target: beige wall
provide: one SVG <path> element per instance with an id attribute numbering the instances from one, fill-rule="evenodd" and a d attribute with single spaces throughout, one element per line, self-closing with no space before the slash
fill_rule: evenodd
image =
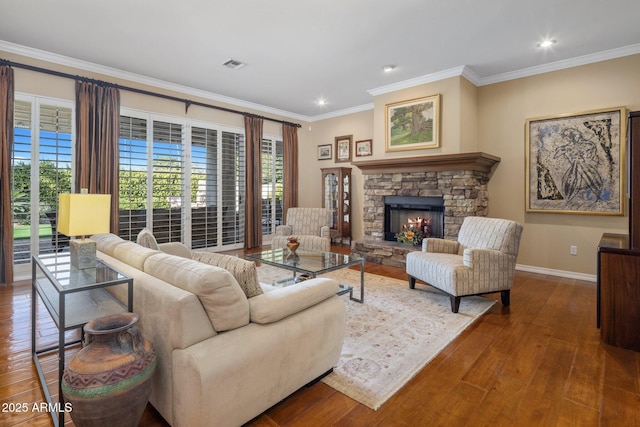
<path id="1" fill-rule="evenodd" d="M 531 118 L 622 106 L 632 111 L 640 109 L 640 55 L 626 57 L 476 88 L 463 77 L 455 77 L 378 96 L 373 99 L 374 109 L 330 119 L 307 123 L 278 116 L 271 117 L 302 123 L 299 130 L 300 206 L 321 206 L 321 182 L 320 168 L 352 165 L 331 160 L 317 161 L 317 145 L 333 144 L 336 136 L 353 135 L 353 141 L 373 138 L 373 156 L 353 160 L 368 160 L 391 157 L 406 157 L 448 153 L 482 151 L 502 158 L 489 183 L 490 201 L 489 216 L 513 219 L 524 223 L 525 227 L 518 262 L 523 265 L 594 275 L 596 271 L 596 248 L 602 232 L 627 232 L 628 217 L 525 213 L 524 168 L 524 126 L 526 118 Z M 385 104 L 432 95 L 438 93 L 442 95 L 441 148 L 428 150 L 385 153 Z M 192 105 L 186 115 L 183 104 L 122 91 L 122 107 L 207 121 L 243 128 L 242 116 Z M 18 92 L 74 101 L 74 82 L 70 80 L 16 68 L 16 88 Z M 237 109 L 234 106 L 114 78 L 1 52 L 0 57 L 18 62 L 85 76 Z M 362 238 L 362 193 L 363 177 L 358 168 L 353 166 L 352 199 L 352 230 L 354 238 Z M 281 136 L 281 125 L 265 120 L 265 134 Z M 578 246 L 578 256 L 568 255 L 571 244 Z"/>
<path id="2" fill-rule="evenodd" d="M 373 156 L 364 159 L 419 156 L 446 153 L 482 151 L 502 158 L 489 183 L 490 204 L 489 215 L 517 220 L 525 225 L 518 264 L 532 267 L 595 275 L 597 245 L 603 232 L 626 233 L 628 225 L 628 216 L 567 215 L 557 214 L 525 213 L 525 140 L 525 119 L 623 106 L 632 111 L 640 109 L 640 55 L 626 57 L 476 88 L 464 78 L 452 78 L 379 96 L 374 99 L 375 109 L 368 114 L 360 113 L 313 123 L 312 145 L 324 143 L 339 135 L 361 132 L 368 127 L 373 129 L 374 147 Z M 442 130 L 441 149 L 384 153 L 385 105 L 389 103 L 431 95 L 437 93 L 442 94 Z M 354 238 L 362 238 L 362 212 L 355 205 L 352 213 Z M 319 182 L 303 199 L 311 206 L 321 198 Z M 362 174 L 353 179 L 360 185 L 352 191 L 358 204 L 362 206 Z M 570 245 L 578 246 L 578 256 L 569 255 Z M 316 168 L 324 167 L 322 162 L 315 161 Z"/>
<path id="3" fill-rule="evenodd" d="M 309 128 L 299 130 L 299 140 L 305 132 L 307 137 L 306 145 L 300 144 L 299 157 L 299 205 L 307 207 L 322 207 L 321 168 L 342 167 L 352 167 L 351 199 L 352 231 L 353 236 L 363 236 L 362 215 L 362 197 L 363 177 L 359 169 L 346 162 L 335 162 L 335 137 L 347 135 L 353 135 L 352 153 L 352 159 L 357 160 L 362 158 L 356 158 L 354 152 L 355 141 L 367 139 L 374 139 L 373 153 L 374 157 L 377 151 L 384 149 L 375 145 L 375 140 L 373 136 L 373 126 L 374 110 L 365 111 L 312 123 Z M 333 160 L 317 160 L 317 146 L 326 144 L 332 144 Z M 363 157 L 368 160 L 373 157 Z"/>
<path id="4" fill-rule="evenodd" d="M 191 106 L 185 114 L 185 107 L 183 103 L 128 91 L 121 90 L 121 107 L 129 109 L 199 120 L 237 128 L 244 129 L 244 123 L 242 115 L 199 106 Z M 43 68 L 69 74 L 98 79 L 124 86 L 140 89 L 227 108 L 271 117 L 275 119 L 284 120 L 299 123 L 305 127 L 307 123 L 277 115 L 265 114 L 261 111 L 243 108 L 201 97 L 183 94 L 179 92 L 91 72 L 75 68 L 50 63 L 40 60 L 0 51 L 0 58 L 7 59 L 14 62 Z M 15 92 L 47 97 L 75 102 L 75 81 L 70 79 L 15 67 Z M 264 121 L 264 134 L 272 136 L 282 136 L 282 124 L 270 121 Z M 305 143 L 306 133 L 299 131 L 299 138 Z"/>
<path id="5" fill-rule="evenodd" d="M 630 110 L 640 110 L 640 55 L 626 57 L 510 81 L 479 88 L 479 121 L 478 132 L 481 150 L 500 156 L 502 160 L 489 183 L 490 201 L 489 216 L 512 218 L 525 224 L 518 262 L 526 265 L 591 274 L 596 274 L 597 245 L 603 232 L 627 233 L 628 216 L 569 215 L 542 213 L 525 213 L 525 144 L 524 131 L 526 119 L 532 118 L 623 106 Z M 570 245 L 578 246 L 578 256 L 571 256 L 569 252 Z"/>

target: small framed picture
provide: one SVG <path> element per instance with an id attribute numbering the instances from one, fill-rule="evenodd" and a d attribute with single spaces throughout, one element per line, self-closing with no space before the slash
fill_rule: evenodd
<path id="1" fill-rule="evenodd" d="M 355 144 L 355 155 L 356 157 L 360 157 L 371 156 L 372 154 L 372 141 L 373 140 L 369 139 L 368 140 L 364 140 L 356 141 Z"/>
<path id="2" fill-rule="evenodd" d="M 351 146 L 353 137 L 354 136 L 350 135 L 335 137 L 335 145 L 336 149 L 335 162 L 347 162 L 351 161 Z"/>
<path id="3" fill-rule="evenodd" d="M 327 144 L 323 145 L 318 145 L 318 152 L 317 156 L 318 160 L 328 160 L 332 159 L 333 155 L 332 154 L 332 144 Z"/>

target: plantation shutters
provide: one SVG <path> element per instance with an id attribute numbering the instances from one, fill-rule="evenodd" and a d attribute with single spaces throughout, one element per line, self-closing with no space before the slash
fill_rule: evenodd
<path id="1" fill-rule="evenodd" d="M 245 187 L 245 143 L 243 134 L 223 131 L 221 141 L 221 171 L 220 178 L 222 179 L 220 195 L 221 199 L 222 215 L 221 224 L 222 230 L 222 245 L 244 244 Z"/>
<path id="2" fill-rule="evenodd" d="M 182 129 L 182 125 L 168 122 L 154 121 L 153 126 L 152 165 L 152 204 L 153 208 L 152 221 L 152 231 L 158 243 L 182 241 L 182 210 L 185 200 L 183 192 L 184 168 L 184 151 Z"/>
<path id="3" fill-rule="evenodd" d="M 272 235 L 275 231 L 275 227 L 283 223 L 283 145 L 282 141 L 268 138 L 264 138 L 261 147 L 262 175 L 262 228 L 263 236 L 267 236 Z"/>
<path id="4" fill-rule="evenodd" d="M 242 247 L 244 240 L 245 149 L 244 134 L 220 127 L 154 120 L 153 115 L 132 113 L 120 117 L 120 225 L 119 233 L 122 238 L 135 241 L 140 230 L 145 227 L 150 228 L 159 243 L 181 241 L 192 248 L 229 249 Z"/>
<path id="5" fill-rule="evenodd" d="M 191 150 L 192 165 L 191 176 L 191 236 L 192 248 L 218 247 L 218 183 L 222 181 L 218 179 L 218 160 L 219 156 L 218 149 L 218 131 L 200 127 L 192 127 L 191 136 L 192 145 Z"/>
<path id="6" fill-rule="evenodd" d="M 146 227 L 147 207 L 148 172 L 147 161 L 148 157 L 147 130 L 147 120 L 143 118 L 121 116 L 119 126 L 119 149 L 120 153 L 119 180 L 119 235 L 124 239 L 134 241 L 141 230 Z"/>
<path id="7" fill-rule="evenodd" d="M 72 191 L 72 154 L 71 150 L 73 122 L 72 109 L 67 103 L 32 97 L 23 97 L 16 100 L 14 106 L 14 140 L 11 154 L 12 160 L 10 178 L 14 232 L 14 264 L 27 266 L 30 262 L 32 254 L 43 254 L 66 250 L 68 238 L 54 232 L 57 225 L 56 215 L 59 193 Z M 16 269 L 17 273 L 23 274 L 22 269 Z"/>

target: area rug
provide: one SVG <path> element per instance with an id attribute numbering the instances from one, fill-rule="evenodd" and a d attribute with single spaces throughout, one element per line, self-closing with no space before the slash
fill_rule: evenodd
<path id="1" fill-rule="evenodd" d="M 364 305 L 350 300 L 347 295 L 343 296 L 347 307 L 346 333 L 341 357 L 333 372 L 322 380 L 326 384 L 370 408 L 376 410 L 425 366 L 456 337 L 491 307 L 496 301 L 481 297 L 467 297 L 461 299 L 459 313 L 451 313 L 449 297 L 433 289 L 419 285 L 413 290 L 409 289 L 407 281 L 365 273 L 365 286 Z M 354 286 L 354 296 L 359 297 L 360 271 L 341 269 L 322 276 L 331 277 L 344 284 Z M 275 280 L 291 276 L 291 272 L 265 265 L 258 268 L 259 282 L 269 283 Z"/>

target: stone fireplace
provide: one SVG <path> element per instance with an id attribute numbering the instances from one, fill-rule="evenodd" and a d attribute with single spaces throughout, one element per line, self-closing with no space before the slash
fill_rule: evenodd
<path id="1" fill-rule="evenodd" d="M 390 265 L 403 266 L 406 252 L 420 248 L 385 240 L 385 198 L 394 197 L 407 197 L 412 201 L 414 197 L 441 198 L 444 210 L 443 214 L 442 237 L 455 240 L 464 217 L 469 216 L 487 216 L 488 200 L 487 186 L 492 170 L 501 159 L 485 153 L 463 153 L 461 154 L 437 155 L 412 158 L 397 158 L 354 162 L 353 164 L 362 170 L 364 178 L 363 226 L 364 238 L 352 242 L 352 252 L 365 256 L 368 261 Z"/>

